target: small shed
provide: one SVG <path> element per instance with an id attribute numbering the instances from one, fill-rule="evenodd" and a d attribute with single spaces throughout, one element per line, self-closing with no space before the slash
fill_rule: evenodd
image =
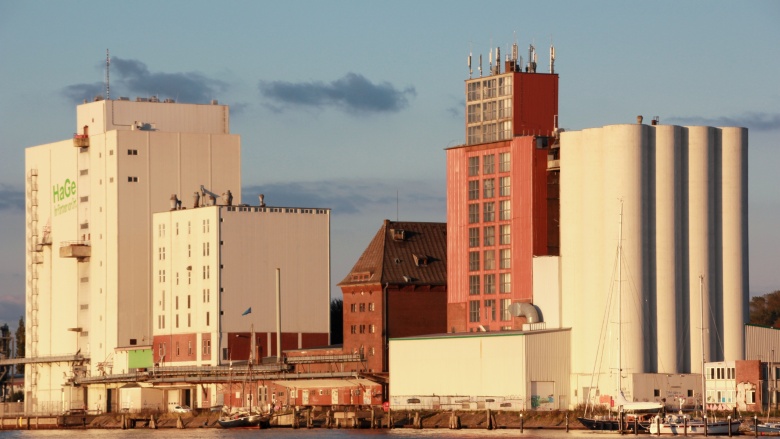
<path id="1" fill-rule="evenodd" d="M 130 383 L 123 386 L 119 389 L 119 395 L 120 411 L 127 412 L 138 412 L 145 410 L 161 411 L 165 407 L 164 400 L 164 391 L 151 387 L 143 387 L 136 383 Z"/>

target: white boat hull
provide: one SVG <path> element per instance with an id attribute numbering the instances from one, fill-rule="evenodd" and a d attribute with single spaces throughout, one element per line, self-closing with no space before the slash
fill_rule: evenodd
<path id="1" fill-rule="evenodd" d="M 653 421 L 648 428 L 651 435 L 704 435 L 706 430 L 706 435 L 727 435 L 730 429 L 732 434 L 738 434 L 741 422 L 737 420 L 727 421 L 708 421 L 706 425 L 703 420 L 688 420 L 687 423 L 680 417 L 674 417 L 661 421 Z"/>

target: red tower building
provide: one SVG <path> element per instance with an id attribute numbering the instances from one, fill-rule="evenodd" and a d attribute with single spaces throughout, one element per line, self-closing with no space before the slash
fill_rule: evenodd
<path id="1" fill-rule="evenodd" d="M 506 61 L 502 73 L 498 62 L 489 68 L 489 76 L 466 79 L 466 144 L 447 149 L 448 330 L 453 332 L 520 329 L 525 322 L 534 323 L 534 318 L 522 314 L 514 303 L 531 303 L 533 299 L 533 257 L 558 254 L 558 166 L 557 153 L 558 75 L 553 72 L 554 51 L 551 47 L 550 73 L 536 73 L 536 55 L 532 45 L 529 51 L 529 61 L 523 72 L 515 44 L 511 60 Z M 496 60 L 501 58 L 497 50 Z"/>

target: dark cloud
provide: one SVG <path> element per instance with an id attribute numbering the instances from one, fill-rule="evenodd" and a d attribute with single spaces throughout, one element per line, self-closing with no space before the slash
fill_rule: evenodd
<path id="1" fill-rule="evenodd" d="M 280 112 L 287 106 L 299 106 L 319 108 L 328 107 L 334 107 L 351 114 L 357 114 L 397 112 L 409 106 L 409 99 L 416 96 L 416 91 L 413 86 L 400 90 L 388 82 L 375 84 L 361 75 L 353 73 L 348 73 L 343 77 L 329 83 L 319 82 L 311 82 L 295 83 L 283 81 L 261 81 L 258 86 L 261 93 L 272 102 L 268 107 Z"/>
<path id="2" fill-rule="evenodd" d="M 18 190 L 4 184 L 0 184 L 0 211 L 11 210 L 18 210 L 24 212 L 25 208 L 25 195 L 23 190 Z"/>
<path id="3" fill-rule="evenodd" d="M 160 98 L 172 98 L 179 102 L 194 103 L 206 103 L 215 98 L 227 89 L 227 83 L 206 76 L 196 72 L 169 73 L 157 72 L 150 72 L 144 62 L 113 57 L 111 61 L 111 84 L 112 96 L 127 95 L 137 95 L 146 97 L 154 95 Z M 62 93 L 69 99 L 79 102 L 85 99 L 91 100 L 97 95 L 105 94 L 105 84 L 99 82 L 88 84 L 76 84 L 65 87 Z"/>
<path id="4" fill-rule="evenodd" d="M 679 125 L 697 125 L 721 127 L 733 126 L 746 127 L 752 130 L 761 131 L 767 131 L 780 129 L 780 114 L 775 114 L 752 112 L 748 112 L 739 116 L 733 117 L 720 117 L 716 118 L 694 117 L 670 117 L 667 122 Z"/>
<path id="5" fill-rule="evenodd" d="M 424 181 L 368 182 L 344 180 L 333 180 L 303 183 L 271 183 L 258 186 L 246 186 L 241 189 L 243 202 L 252 205 L 258 205 L 258 194 L 264 194 L 266 204 L 270 206 L 287 207 L 330 208 L 334 215 L 353 215 L 363 213 L 376 207 L 389 206 L 395 211 L 397 192 L 406 211 L 410 205 L 423 207 L 423 209 L 440 209 L 443 217 L 446 213 L 446 196 L 444 182 L 439 186 L 434 182 Z"/>

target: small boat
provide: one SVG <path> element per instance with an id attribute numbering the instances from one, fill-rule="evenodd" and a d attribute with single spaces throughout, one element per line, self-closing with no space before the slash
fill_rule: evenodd
<path id="1" fill-rule="evenodd" d="M 656 417 L 649 426 L 649 431 L 651 435 L 717 435 L 738 434 L 742 420 L 713 420 L 691 419 L 683 415 L 668 415 L 664 418 Z"/>
<path id="2" fill-rule="evenodd" d="M 780 434 L 780 422 L 774 422 L 770 423 L 769 422 L 765 423 L 759 424 L 751 427 L 751 431 L 762 433 L 767 433 Z"/>
<path id="3" fill-rule="evenodd" d="M 261 424 L 265 416 L 258 414 L 240 413 L 235 415 L 222 417 L 217 421 L 222 428 L 256 427 Z"/>

